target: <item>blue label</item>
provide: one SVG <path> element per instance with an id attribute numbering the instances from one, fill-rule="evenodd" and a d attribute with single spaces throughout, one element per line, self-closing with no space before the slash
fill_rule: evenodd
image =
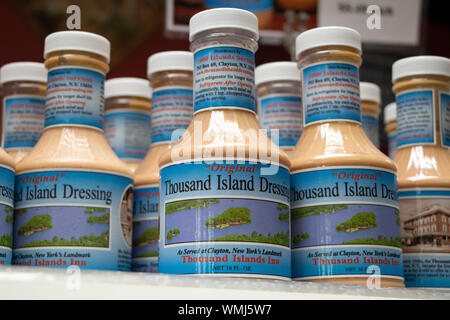
<path id="1" fill-rule="evenodd" d="M 32 148 L 38 141 L 42 133 L 44 125 L 44 121 L 45 99 L 38 96 L 9 96 L 4 99 L 3 108 L 2 145 L 4 149 L 23 148 Z"/>
<path id="2" fill-rule="evenodd" d="M 60 125 L 76 125 L 94 127 L 99 129 L 103 129 L 104 107 L 104 86 L 105 76 L 101 73 L 93 70 L 78 68 L 58 68 L 48 71 L 47 96 L 45 114 L 45 127 Z"/>
<path id="3" fill-rule="evenodd" d="M 0 166 L 0 265 L 8 265 L 11 263 L 12 253 L 12 244 L 13 222 L 13 212 L 14 190 L 14 172 L 9 168 Z"/>
<path id="4" fill-rule="evenodd" d="M 163 273 L 186 274 L 241 274 L 274 277 L 291 278 L 291 259 L 289 235 L 289 172 L 287 168 L 274 165 L 241 161 L 228 161 L 226 162 L 200 162 L 175 164 L 161 168 L 160 233 L 160 251 L 159 270 Z"/>
<path id="5" fill-rule="evenodd" d="M 281 147 L 294 147 L 301 135 L 303 122 L 302 119 L 302 112 L 301 97 L 297 96 L 275 96 L 261 99 L 259 102 L 259 119 L 262 128 L 267 130 L 267 133 L 270 138 Z M 278 142 L 271 134 L 271 130 L 278 130 Z"/>
<path id="6" fill-rule="evenodd" d="M 359 68 L 351 64 L 339 63 L 324 63 L 307 67 L 302 70 L 303 88 L 304 120 L 304 124 L 307 125 L 317 122 L 333 120 L 345 120 L 361 122 L 361 112 L 359 90 Z"/>
<path id="7" fill-rule="evenodd" d="M 373 144 L 378 148 L 380 143 L 379 141 L 378 118 L 373 116 L 367 115 L 363 115 L 362 118 L 362 126 L 364 131 Z"/>
<path id="8" fill-rule="evenodd" d="M 255 12 L 261 11 L 265 11 L 269 10 L 273 8 L 273 0 L 238 0 L 240 1 L 232 0 L 205 0 L 204 2 L 206 6 L 213 8 L 237 8 Z"/>
<path id="9" fill-rule="evenodd" d="M 191 88 L 161 88 L 154 91 L 152 95 L 151 126 L 151 137 L 152 143 L 160 143 L 175 142 L 182 135 L 184 131 L 189 125 L 193 116 L 193 92 Z M 172 135 L 176 134 L 175 141 L 172 141 Z"/>
<path id="10" fill-rule="evenodd" d="M 405 286 L 410 287 L 431 287 L 450 288 L 450 188 L 444 188 L 440 189 L 399 189 L 400 216 L 402 227 L 402 239 L 404 258 Z"/>
<path id="11" fill-rule="evenodd" d="M 143 186 L 135 187 L 134 192 L 133 221 L 133 253 L 132 270 L 134 271 L 158 273 L 158 252 L 159 230 L 159 186 L 155 185 L 153 186 Z"/>
<path id="12" fill-rule="evenodd" d="M 381 276 L 402 279 L 403 273 L 396 175 L 390 172 L 371 168 L 334 168 L 330 169 L 297 171 L 291 175 L 291 236 L 293 252 L 293 279 L 316 279 L 326 277 L 336 277 L 369 276 L 370 265 L 379 267 Z"/>
<path id="13" fill-rule="evenodd" d="M 151 141 L 151 120 L 150 113 L 142 111 L 113 110 L 105 114 L 105 136 L 112 148 L 119 158 L 124 159 L 136 159 L 143 160 L 149 149 Z"/>
<path id="14" fill-rule="evenodd" d="M 397 136 L 396 132 L 390 132 L 392 133 L 388 133 L 388 154 L 391 159 L 394 159 L 396 153 L 397 141 Z"/>
<path id="15" fill-rule="evenodd" d="M 121 270 L 129 271 L 131 267 L 132 219 L 133 192 L 131 178 L 110 173 L 66 169 L 25 173 L 16 176 L 13 249 L 13 263 L 32 266 L 55 267 L 66 267 L 73 265 L 88 269 Z"/>
<path id="16" fill-rule="evenodd" d="M 420 91 L 413 91 L 396 95 L 397 111 L 397 147 L 419 144 L 435 144 L 435 127 L 434 129 L 435 119 L 433 97 L 433 90 L 422 90 Z"/>
<path id="17" fill-rule="evenodd" d="M 213 107 L 218 107 L 241 108 L 248 110 L 255 111 L 254 80 L 254 72 L 255 64 L 254 53 L 246 49 L 235 47 L 212 47 L 197 51 L 194 55 L 194 112 Z"/>
<path id="18" fill-rule="evenodd" d="M 440 93 L 440 120 L 441 136 L 442 146 L 446 147 L 450 147 L 450 94 L 446 93 Z"/>

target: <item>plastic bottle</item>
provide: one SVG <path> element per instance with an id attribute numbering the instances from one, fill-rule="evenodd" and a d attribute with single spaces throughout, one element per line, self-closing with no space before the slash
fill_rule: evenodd
<path id="1" fill-rule="evenodd" d="M 1 145 L 13 158 L 16 163 L 22 159 L 31 149 L 39 139 L 42 133 L 44 125 L 44 116 L 46 89 L 47 72 L 43 63 L 32 62 L 15 62 L 4 65 L 0 70 L 1 75 L 2 119 Z"/>
<path id="2" fill-rule="evenodd" d="M 450 83 L 450 59 L 436 56 L 419 56 L 402 59 L 394 63 L 392 68 L 393 90 L 396 94 L 397 114 L 397 151 L 395 157 L 398 170 L 399 199 L 405 274 L 405 283 L 407 287 L 433 287 L 450 288 L 450 250 L 450 151 L 450 97 L 449 93 Z"/>
<path id="3" fill-rule="evenodd" d="M 385 131 L 388 137 L 388 154 L 391 159 L 394 159 L 396 151 L 397 137 L 397 123 L 396 118 L 397 120 L 396 109 L 396 103 L 394 102 L 387 105 L 384 110 L 384 117 Z"/>
<path id="4" fill-rule="evenodd" d="M 364 131 L 374 145 L 378 148 L 380 147 L 379 128 L 379 115 L 381 111 L 380 107 L 381 101 L 381 92 L 379 86 L 373 83 L 365 82 L 360 82 L 360 98 L 361 102 L 362 122 L 362 126 Z"/>
<path id="5" fill-rule="evenodd" d="M 303 84 L 303 94 L 304 126 L 302 135 L 291 156 L 291 227 L 293 254 L 293 279 L 298 280 L 347 284 L 367 285 L 371 287 L 384 286 L 404 286 L 400 237 L 400 227 L 397 223 L 398 213 L 396 167 L 393 161 L 378 150 L 370 141 L 362 129 L 359 90 L 359 67 L 361 63 L 361 37 L 355 30 L 342 27 L 323 27 L 305 31 L 296 38 L 296 51 Z M 377 272 L 376 282 L 370 274 Z"/>
<path id="6" fill-rule="evenodd" d="M 44 58 L 48 76 L 44 132 L 35 146 L 17 166 L 14 223 L 13 252 L 13 263 L 32 266 L 66 268 L 72 265 L 88 269 L 131 270 L 132 172 L 115 154 L 104 137 L 103 128 L 104 106 L 104 79 L 109 68 L 110 44 L 108 40 L 96 34 L 78 31 L 64 31 L 50 34 L 45 40 Z"/>
<path id="7" fill-rule="evenodd" d="M 10 155 L 8 155 L 0 146 L 0 220 L 0 265 L 7 265 L 11 264 L 12 256 L 12 247 L 13 225 L 14 192 L 14 178 L 15 162 Z"/>

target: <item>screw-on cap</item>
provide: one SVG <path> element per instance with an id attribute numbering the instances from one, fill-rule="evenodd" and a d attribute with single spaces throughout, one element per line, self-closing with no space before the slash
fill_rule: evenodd
<path id="1" fill-rule="evenodd" d="M 151 90 L 149 81 L 145 79 L 130 77 L 125 77 L 121 78 L 116 78 L 105 81 L 105 98 L 109 98 L 123 96 L 131 96 L 140 97 L 148 99 L 151 99 L 152 92 Z"/>
<path id="2" fill-rule="evenodd" d="M 44 57 L 46 59 L 50 53 L 57 51 L 68 50 L 73 50 L 94 53 L 106 58 L 108 64 L 110 60 L 110 42 L 105 38 L 99 35 L 92 33 L 81 31 L 60 31 L 48 35 L 45 40 Z"/>
<path id="3" fill-rule="evenodd" d="M 389 104 L 384 108 L 384 121 L 385 125 L 392 121 L 395 121 L 397 117 L 396 110 L 396 104 L 397 103 L 393 102 Z"/>
<path id="4" fill-rule="evenodd" d="M 450 59 L 444 57 L 436 56 L 415 56 L 398 60 L 393 64 L 392 69 L 392 79 L 393 83 L 397 79 L 408 76 L 421 75 L 441 75 L 445 76 L 450 77 Z"/>
<path id="5" fill-rule="evenodd" d="M 350 28 L 344 27 L 338 27 L 332 26 L 330 27 L 320 27 L 308 30 L 301 33 L 296 39 L 296 56 L 305 51 L 317 47 L 335 45 L 353 47 L 361 52 L 361 38 L 359 33 L 355 30 Z"/>
<path id="6" fill-rule="evenodd" d="M 189 71 L 193 72 L 194 66 L 193 53 L 186 51 L 167 51 L 154 54 L 148 58 L 148 62 L 147 75 L 149 76 L 152 74 L 157 72 L 174 70 Z"/>
<path id="7" fill-rule="evenodd" d="M 3 65 L 0 70 L 0 79 L 2 84 L 7 82 L 18 81 L 26 81 L 47 82 L 47 71 L 43 63 L 31 62 L 15 62 Z"/>
<path id="8" fill-rule="evenodd" d="M 189 24 L 189 38 L 191 42 L 193 38 L 196 34 L 204 31 L 221 28 L 235 28 L 249 31 L 255 35 L 255 39 L 258 40 L 259 36 L 258 29 L 258 18 L 251 12 L 246 10 L 234 8 L 216 8 L 202 11 L 191 17 Z"/>
<path id="9" fill-rule="evenodd" d="M 274 62 L 263 64 L 259 66 L 255 69 L 255 86 L 265 82 L 276 81 L 301 81 L 300 75 L 300 71 L 298 70 L 297 63 L 295 62 L 279 61 L 281 62 Z"/>
<path id="10" fill-rule="evenodd" d="M 365 82 L 360 82 L 360 100 L 363 101 L 372 101 L 378 103 L 376 104 L 381 104 L 381 91 L 379 86 L 373 83 Z"/>

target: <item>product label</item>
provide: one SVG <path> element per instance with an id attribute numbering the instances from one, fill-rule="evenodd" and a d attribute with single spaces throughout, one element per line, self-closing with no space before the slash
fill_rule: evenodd
<path id="1" fill-rule="evenodd" d="M 301 135 L 303 122 L 302 117 L 302 112 L 301 97 L 297 96 L 268 96 L 259 100 L 259 111 L 258 109 L 259 118 L 262 128 L 267 130 L 267 134 L 271 139 L 276 140 L 271 135 L 271 130 L 278 130 L 278 141 L 276 141 L 280 147 L 294 147 Z"/>
<path id="2" fill-rule="evenodd" d="M 195 162 L 172 164 L 161 169 L 160 231 L 160 251 L 159 270 L 163 273 L 188 274 L 243 274 L 258 277 L 272 277 L 291 278 L 291 264 L 289 214 L 289 169 L 280 166 L 246 161 L 195 161 Z M 266 172 L 276 172 L 276 174 L 266 175 Z"/>
<path id="3" fill-rule="evenodd" d="M 48 71 L 47 96 L 45 114 L 45 127 L 60 125 L 72 125 L 87 126 L 103 130 L 104 106 L 104 86 L 105 76 L 101 73 L 93 70 L 81 68 L 56 68 Z"/>
<path id="4" fill-rule="evenodd" d="M 418 91 L 411 91 L 400 94 L 396 96 L 397 110 L 397 147 L 402 147 L 417 144 L 435 144 L 435 116 L 432 90 L 420 90 Z"/>
<path id="5" fill-rule="evenodd" d="M 431 287 L 450 288 L 450 188 L 443 189 L 399 189 L 400 216 L 402 227 L 402 240 L 404 256 L 405 285 L 408 287 Z"/>
<path id="6" fill-rule="evenodd" d="M 362 118 L 362 126 L 364 131 L 374 145 L 375 145 L 378 149 L 380 145 L 379 140 L 378 119 L 377 117 L 367 115 L 363 115 Z"/>
<path id="7" fill-rule="evenodd" d="M 158 252 L 159 230 L 159 185 L 142 186 L 135 187 L 134 192 L 133 221 L 133 253 L 132 270 L 142 272 L 150 272 L 154 273 L 158 272 Z"/>
<path id="8" fill-rule="evenodd" d="M 63 170 L 35 171 L 16 175 L 13 246 L 13 263 L 22 265 L 65 268 L 72 265 L 88 269 L 121 270 L 129 271 L 131 267 L 132 221 L 133 194 L 131 178 L 111 173 L 67 169 Z"/>
<path id="9" fill-rule="evenodd" d="M 357 122 L 361 122 L 361 113 L 359 89 L 359 68 L 353 65 L 344 63 L 321 63 L 302 69 L 303 81 L 304 126 L 317 122 L 335 120 L 345 120 Z"/>
<path id="10" fill-rule="evenodd" d="M 172 135 L 175 134 L 174 141 L 175 143 L 189 125 L 193 116 L 193 93 L 192 88 L 183 88 L 167 87 L 165 88 L 159 88 L 153 92 L 152 97 L 151 124 L 151 136 L 152 144 L 157 143 L 164 143 L 172 141 Z"/>
<path id="11" fill-rule="evenodd" d="M 397 137 L 396 132 L 390 132 L 392 133 L 388 133 L 388 154 L 391 159 L 394 159 L 396 153 L 397 141 Z"/>
<path id="12" fill-rule="evenodd" d="M 273 7 L 273 0 L 238 0 L 240 1 L 232 0 L 205 0 L 204 2 L 206 6 L 213 8 L 237 8 L 246 10 L 254 12 L 271 10 Z"/>
<path id="13" fill-rule="evenodd" d="M 2 146 L 4 149 L 23 148 L 32 148 L 39 139 L 42 133 L 44 125 L 44 121 L 45 99 L 39 96 L 29 96 L 15 95 L 5 97 L 3 101 Z"/>
<path id="14" fill-rule="evenodd" d="M 4 166 L 0 166 L 0 265 L 7 265 L 11 264 L 12 254 L 12 244 L 13 222 L 14 188 L 14 173 L 12 169 Z"/>
<path id="15" fill-rule="evenodd" d="M 402 280 L 403 273 L 399 214 L 397 196 L 397 181 L 394 173 L 375 168 L 357 167 L 338 167 L 326 169 L 303 170 L 291 173 L 291 207 L 293 278 L 301 280 L 339 277 L 358 278 L 371 275 L 375 269 L 381 276 Z"/>
<path id="16" fill-rule="evenodd" d="M 151 139 L 151 121 L 150 112 L 132 110 L 118 109 L 106 113 L 105 118 L 105 136 L 112 148 L 119 158 L 124 159 L 144 159 L 150 147 Z"/>
<path id="17" fill-rule="evenodd" d="M 450 94 L 441 92 L 440 95 L 440 120 L 441 136 L 442 146 L 446 147 L 450 147 Z"/>
<path id="18" fill-rule="evenodd" d="M 194 111 L 197 112 L 204 109 L 212 107 L 219 107 L 242 108 L 248 110 L 255 111 L 254 80 L 254 70 L 255 66 L 254 53 L 246 49 L 235 47 L 212 47 L 197 51 L 194 55 Z"/>

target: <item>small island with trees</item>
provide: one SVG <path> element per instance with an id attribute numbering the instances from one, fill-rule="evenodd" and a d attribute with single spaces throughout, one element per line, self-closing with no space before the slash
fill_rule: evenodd
<path id="1" fill-rule="evenodd" d="M 42 215 L 37 215 L 30 219 L 25 225 L 21 226 L 18 230 L 18 234 L 22 236 L 29 236 L 35 233 L 44 231 L 52 228 L 53 227 L 52 222 L 52 218 L 49 214 L 46 214 Z"/>
<path id="2" fill-rule="evenodd" d="M 297 245 L 301 243 L 303 241 L 309 238 L 309 233 L 301 233 L 303 234 L 298 234 L 294 236 L 293 240 L 293 244 Z"/>
<path id="3" fill-rule="evenodd" d="M 337 204 L 333 205 L 326 205 L 307 207 L 296 208 L 291 210 L 291 219 L 297 219 L 302 218 L 308 216 L 326 214 L 330 214 L 335 213 L 342 210 L 348 209 L 348 205 L 344 204 Z"/>
<path id="4" fill-rule="evenodd" d="M 109 221 L 110 217 L 109 213 L 107 213 L 101 216 L 89 216 L 87 220 L 87 223 L 94 224 L 109 224 Z"/>
<path id="5" fill-rule="evenodd" d="M 224 212 L 213 218 L 208 219 L 205 223 L 207 228 L 212 228 L 221 229 L 229 227 L 234 226 L 251 223 L 252 220 L 250 216 L 250 210 L 245 207 L 233 207 L 235 208 L 230 208 L 224 211 Z"/>
<path id="6" fill-rule="evenodd" d="M 153 243 L 157 242 L 159 238 L 159 234 L 157 226 L 153 228 L 150 228 L 144 231 L 143 233 L 133 240 L 133 246 L 136 247 L 142 247 L 147 245 Z"/>
<path id="7" fill-rule="evenodd" d="M 345 241 L 341 244 L 348 244 L 353 245 L 357 244 L 364 245 L 377 245 L 390 246 L 402 248 L 401 239 L 401 237 L 396 237 L 394 238 L 390 237 L 389 239 L 380 235 L 379 235 L 377 239 L 371 238 L 363 238 L 346 241 Z"/>
<path id="8" fill-rule="evenodd" d="M 211 205 L 220 203 L 220 199 L 198 199 L 194 200 L 186 200 L 178 201 L 167 204 L 165 210 L 165 214 L 169 214 L 177 212 L 182 210 L 186 210 L 198 208 L 202 208 L 207 207 Z"/>
<path id="9" fill-rule="evenodd" d="M 259 234 L 254 230 L 250 236 L 244 234 L 238 235 L 229 235 L 221 237 L 215 238 L 214 241 L 230 241 L 251 242 L 266 243 L 279 245 L 289 247 L 289 232 L 283 233 L 278 233 L 274 235 L 270 233 L 266 236 Z"/>
<path id="10" fill-rule="evenodd" d="M 350 233 L 358 231 L 363 230 L 369 229 L 377 227 L 376 216 L 373 212 L 361 212 L 363 213 L 358 213 L 346 221 L 341 223 L 336 226 L 336 231 L 341 232 L 345 232 Z"/>
<path id="11" fill-rule="evenodd" d="M 106 208 L 98 207 L 86 207 L 84 212 L 87 214 L 92 214 L 98 212 L 106 212 L 107 209 Z"/>
<path id="12" fill-rule="evenodd" d="M 81 247 L 102 247 L 106 248 L 109 247 L 109 231 L 105 231 L 98 236 L 94 235 L 94 234 L 82 236 L 77 240 L 74 236 L 69 240 L 62 238 L 57 237 L 59 236 L 54 236 L 51 241 L 47 240 L 39 240 L 30 242 L 23 245 L 22 248 L 32 247 L 53 246 L 61 246 L 68 247 L 72 246 Z"/>
<path id="13" fill-rule="evenodd" d="M 176 228 L 171 230 L 170 229 L 167 233 L 167 236 L 166 237 L 168 241 L 170 241 L 176 236 L 180 234 L 180 229 Z"/>
<path id="14" fill-rule="evenodd" d="M 13 247 L 12 246 L 12 235 L 10 234 L 3 234 L 0 238 L 0 246 L 6 247 L 9 248 Z"/>

